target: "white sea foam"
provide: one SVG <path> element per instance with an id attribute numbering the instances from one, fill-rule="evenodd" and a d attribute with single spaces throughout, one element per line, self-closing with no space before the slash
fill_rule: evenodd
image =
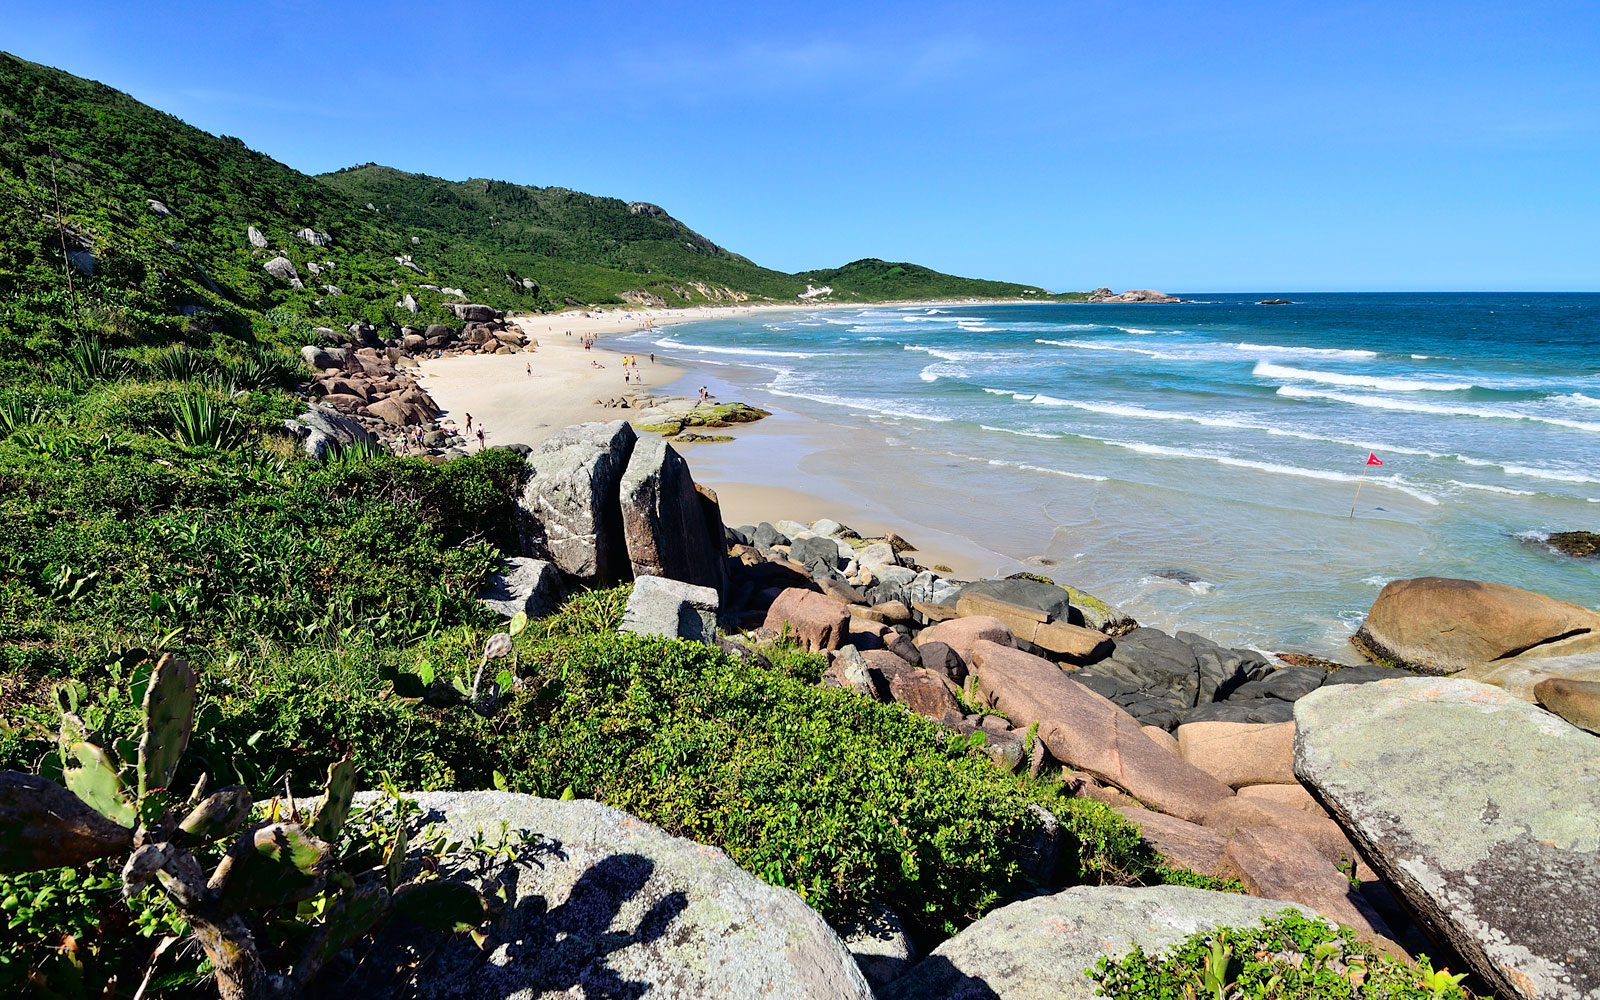
<path id="1" fill-rule="evenodd" d="M 1600 407 L 1600 398 L 1592 397 L 1580 392 L 1575 392 L 1553 397 L 1554 400 L 1565 403 L 1569 403 L 1586 407 Z"/>
<path id="2" fill-rule="evenodd" d="M 1109 480 L 1104 476 L 1071 472 L 1024 463 L 1018 463 L 995 459 L 990 459 L 986 462 L 992 466 L 1013 468 L 1025 471 L 1029 471 L 1094 482 L 1105 482 Z"/>
<path id="3" fill-rule="evenodd" d="M 1538 495 L 1533 491 L 1522 490 L 1487 484 L 1465 482 L 1457 480 L 1449 480 L 1451 484 L 1462 488 L 1495 493 L 1518 496 L 1531 496 Z"/>
<path id="4" fill-rule="evenodd" d="M 1262 361 L 1254 366 L 1253 373 L 1256 377 L 1308 381 L 1313 381 L 1342 386 L 1367 387 L 1390 391 L 1460 391 L 1474 388 L 1472 383 L 1430 381 L 1407 378 L 1400 378 L 1300 369 Z"/>
<path id="5" fill-rule="evenodd" d="M 1372 575 L 1361 579 L 1360 582 L 1370 586 L 1381 588 L 1392 582 L 1394 578 L 1376 575 Z"/>
<path id="6" fill-rule="evenodd" d="M 1228 466 L 1251 469 L 1274 474 L 1341 482 L 1353 482 L 1361 478 L 1353 474 L 1239 458 L 1229 455 L 1136 442 L 1098 439 L 1107 444 L 1145 454 L 1184 459 L 1205 460 Z M 1391 476 L 1365 477 L 1365 482 L 1403 492 L 1427 504 L 1438 505 L 1438 499 L 1427 493 L 1408 484 L 1399 477 Z"/>
<path id="7" fill-rule="evenodd" d="M 935 382 L 941 377 L 962 379 L 970 377 L 970 373 L 959 365 L 947 362 L 936 362 L 923 368 L 919 374 L 922 381 L 927 382 Z"/>
<path id="8" fill-rule="evenodd" d="M 1593 476 L 1559 470 L 1510 464 L 1500 466 L 1504 471 L 1510 474 L 1577 484 L 1600 483 L 1600 479 Z"/>
<path id="9" fill-rule="evenodd" d="M 985 430 L 1041 439 L 1058 439 L 1061 435 L 1042 431 L 1007 428 L 984 424 L 979 426 Z"/>
<path id="10" fill-rule="evenodd" d="M 989 388 L 983 388 L 983 392 L 991 394 L 1005 396 L 1012 396 L 1013 394 L 1012 390 Z"/>
<path id="11" fill-rule="evenodd" d="M 894 417 L 898 417 L 942 423 L 952 421 L 952 417 L 915 411 L 907 408 L 902 403 L 880 400 L 857 400 L 817 393 L 809 393 L 780 389 L 769 386 L 764 390 L 771 394 L 791 398 L 805 399 L 817 402 Z"/>
<path id="12" fill-rule="evenodd" d="M 814 352 L 778 351 L 746 347 L 723 347 L 682 342 L 670 337 L 666 337 L 653 341 L 655 345 L 664 348 L 692 351 L 706 353 L 807 359 L 824 356 L 824 353 Z"/>
<path id="13" fill-rule="evenodd" d="M 1114 326 L 1113 329 L 1117 329 L 1130 334 L 1137 335 L 1155 335 L 1158 331 L 1149 329 Z"/>
<path id="14" fill-rule="evenodd" d="M 1170 360 L 1183 360 L 1180 356 L 1143 348 L 1121 346 L 1077 340 L 1065 341 L 1046 339 L 1036 339 L 1035 343 L 1057 346 L 1068 347 L 1090 350 L 1137 354 L 1157 359 Z"/>
<path id="15" fill-rule="evenodd" d="M 1374 396 L 1358 396 L 1292 386 L 1281 386 L 1276 392 L 1280 395 L 1293 398 L 1322 399 L 1367 407 L 1399 411 L 1446 415 L 1468 416 L 1489 419 L 1526 420 L 1600 434 L 1600 424 L 1538 415 L 1496 408 L 1433 403 L 1414 400 L 1405 400 Z"/>
<path id="16" fill-rule="evenodd" d="M 1377 357 L 1377 352 L 1369 350 L 1301 347 L 1295 346 L 1282 346 L 1246 343 L 1237 343 L 1233 345 L 1236 350 L 1249 352 L 1302 355 L 1358 360 Z"/>
<path id="17" fill-rule="evenodd" d="M 904 350 L 920 352 L 949 361 L 957 362 L 991 360 L 1004 357 L 991 352 L 967 351 L 928 347 L 923 345 L 902 345 Z"/>

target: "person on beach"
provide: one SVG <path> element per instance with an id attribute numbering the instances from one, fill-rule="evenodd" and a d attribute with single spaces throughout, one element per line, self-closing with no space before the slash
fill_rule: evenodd
<path id="1" fill-rule="evenodd" d="M 476 434 L 480 447 L 480 452 L 484 450 L 485 446 L 485 437 L 486 439 L 485 431 L 480 424 Z"/>
<path id="2" fill-rule="evenodd" d="M 649 356 L 649 358 L 652 364 L 655 364 L 655 357 L 652 351 Z"/>
<path id="3" fill-rule="evenodd" d="M 699 390 L 699 403 L 702 405 L 707 402 L 708 395 L 708 391 L 705 386 L 701 386 Z"/>
<path id="4" fill-rule="evenodd" d="M 470 433 L 472 430 L 473 418 L 470 413 L 465 413 L 466 421 L 466 430 Z"/>
<path id="5" fill-rule="evenodd" d="M 525 368 L 527 375 L 531 377 L 532 373 L 531 368 L 531 363 L 526 363 Z"/>

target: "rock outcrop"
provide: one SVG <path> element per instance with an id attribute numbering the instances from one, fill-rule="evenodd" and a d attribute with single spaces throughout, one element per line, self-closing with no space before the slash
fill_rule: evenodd
<path id="1" fill-rule="evenodd" d="M 629 597 L 620 630 L 625 632 L 708 643 L 715 642 L 719 597 L 715 589 L 657 576 L 638 576 Z"/>
<path id="2" fill-rule="evenodd" d="M 318 405 L 311 407 L 298 417 L 284 421 L 284 427 L 302 441 L 302 446 L 308 455 L 320 461 L 325 460 L 343 448 L 354 444 L 363 447 L 374 448 L 378 447 L 376 438 L 358 422 L 327 406 Z"/>
<path id="3" fill-rule="evenodd" d="M 619 484 L 622 535 L 634 577 L 661 576 L 722 592 L 726 585 L 722 523 L 715 499 L 697 490 L 686 461 L 662 438 L 649 436 L 635 442 Z"/>
<path id="4" fill-rule="evenodd" d="M 382 955 L 433 953 L 417 970 L 413 995 L 421 1000 L 484 997 L 554 1000 L 573 996 L 648 997 L 652 1000 L 702 1000 L 709 997 L 765 997 L 774 1000 L 871 1000 L 871 992 L 853 957 L 835 932 L 796 893 L 767 885 L 738 867 L 721 850 L 671 836 L 631 815 L 592 801 L 556 801 L 503 792 L 413 794 L 422 812 L 416 823 L 438 823 L 457 842 L 510 834 L 509 860 L 492 860 L 483 875 L 473 866 L 446 874 L 487 888 L 506 887 L 506 904 L 481 949 L 465 935 L 436 939 L 419 950 L 417 926 L 393 922 L 373 946 Z M 358 974 L 343 990 L 349 996 L 387 996 L 392 984 Z M 362 968 L 389 969 L 412 963 L 371 962 Z"/>
<path id="5" fill-rule="evenodd" d="M 1385 881 L 1436 936 L 1446 939 L 1500 995 L 1559 1000 L 1600 998 L 1600 798 L 1600 740 L 1499 689 L 1459 679 L 1416 678 L 1378 684 L 1319 689 L 1296 704 L 1296 771 L 1330 810 Z"/>
<path id="6" fill-rule="evenodd" d="M 503 560 L 499 568 L 489 581 L 481 601 L 493 611 L 508 618 L 523 612 L 531 618 L 544 617 L 557 609 L 563 596 L 564 588 L 558 569 L 551 562 L 525 557 L 512 557 Z"/>
<path id="7" fill-rule="evenodd" d="M 1113 293 L 1108 287 L 1100 287 L 1089 293 L 1086 301 L 1093 304 L 1114 303 L 1167 304 L 1187 301 L 1176 296 L 1150 289 L 1130 289 L 1120 293 Z"/>
<path id="8" fill-rule="evenodd" d="M 1289 908 L 1314 916 L 1307 908 L 1289 903 L 1170 885 L 1148 888 L 1079 887 L 1010 904 L 995 910 L 936 948 L 909 972 L 878 993 L 881 1000 L 1088 1000 L 1097 997 L 1097 985 L 1084 973 L 1103 956 L 1121 957 L 1138 947 L 1150 952 L 1170 947 L 1195 933 L 1226 926 L 1245 927 Z"/>
<path id="9" fill-rule="evenodd" d="M 1367 655 L 1431 674 L 1449 674 L 1517 656 L 1545 657 L 1600 650 L 1600 613 L 1519 588 L 1471 580 L 1425 577 L 1391 582 L 1384 587 L 1352 641 Z"/>
<path id="10" fill-rule="evenodd" d="M 523 528 L 525 544 L 537 552 L 542 549 L 563 573 L 587 584 L 607 584 L 628 578 L 629 568 L 618 489 L 637 436 L 625 420 L 606 423 L 587 423 L 565 428 L 545 440 L 526 460 L 531 472 L 518 505 L 525 517 Z"/>

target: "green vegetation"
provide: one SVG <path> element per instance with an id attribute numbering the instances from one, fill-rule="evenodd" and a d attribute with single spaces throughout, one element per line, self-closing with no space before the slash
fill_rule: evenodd
<path id="1" fill-rule="evenodd" d="M 1474 1000 L 1473 994 L 1459 986 L 1465 975 L 1433 970 L 1426 956 L 1419 956 L 1416 966 L 1392 959 L 1355 940 L 1353 932 L 1287 910 L 1254 928 L 1228 928 L 1194 934 L 1164 954 L 1150 955 L 1138 948 L 1118 961 L 1103 957 L 1088 973 L 1099 985 L 1099 994 L 1111 997 L 1136 997 L 1142 1000 L 1424 1000 Z"/>

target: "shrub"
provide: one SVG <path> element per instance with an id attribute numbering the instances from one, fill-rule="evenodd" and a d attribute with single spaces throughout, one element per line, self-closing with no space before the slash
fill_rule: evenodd
<path id="1" fill-rule="evenodd" d="M 1099 985 L 1100 995 L 1151 1000 L 1321 1000 L 1473 1000 L 1473 994 L 1458 985 L 1463 976 L 1433 970 L 1426 956 L 1420 956 L 1415 967 L 1379 954 L 1370 946 L 1357 942 L 1352 931 L 1288 910 L 1254 928 L 1226 928 L 1194 934 L 1165 953 L 1151 955 L 1138 948 L 1120 959 L 1102 958 L 1088 973 Z"/>

